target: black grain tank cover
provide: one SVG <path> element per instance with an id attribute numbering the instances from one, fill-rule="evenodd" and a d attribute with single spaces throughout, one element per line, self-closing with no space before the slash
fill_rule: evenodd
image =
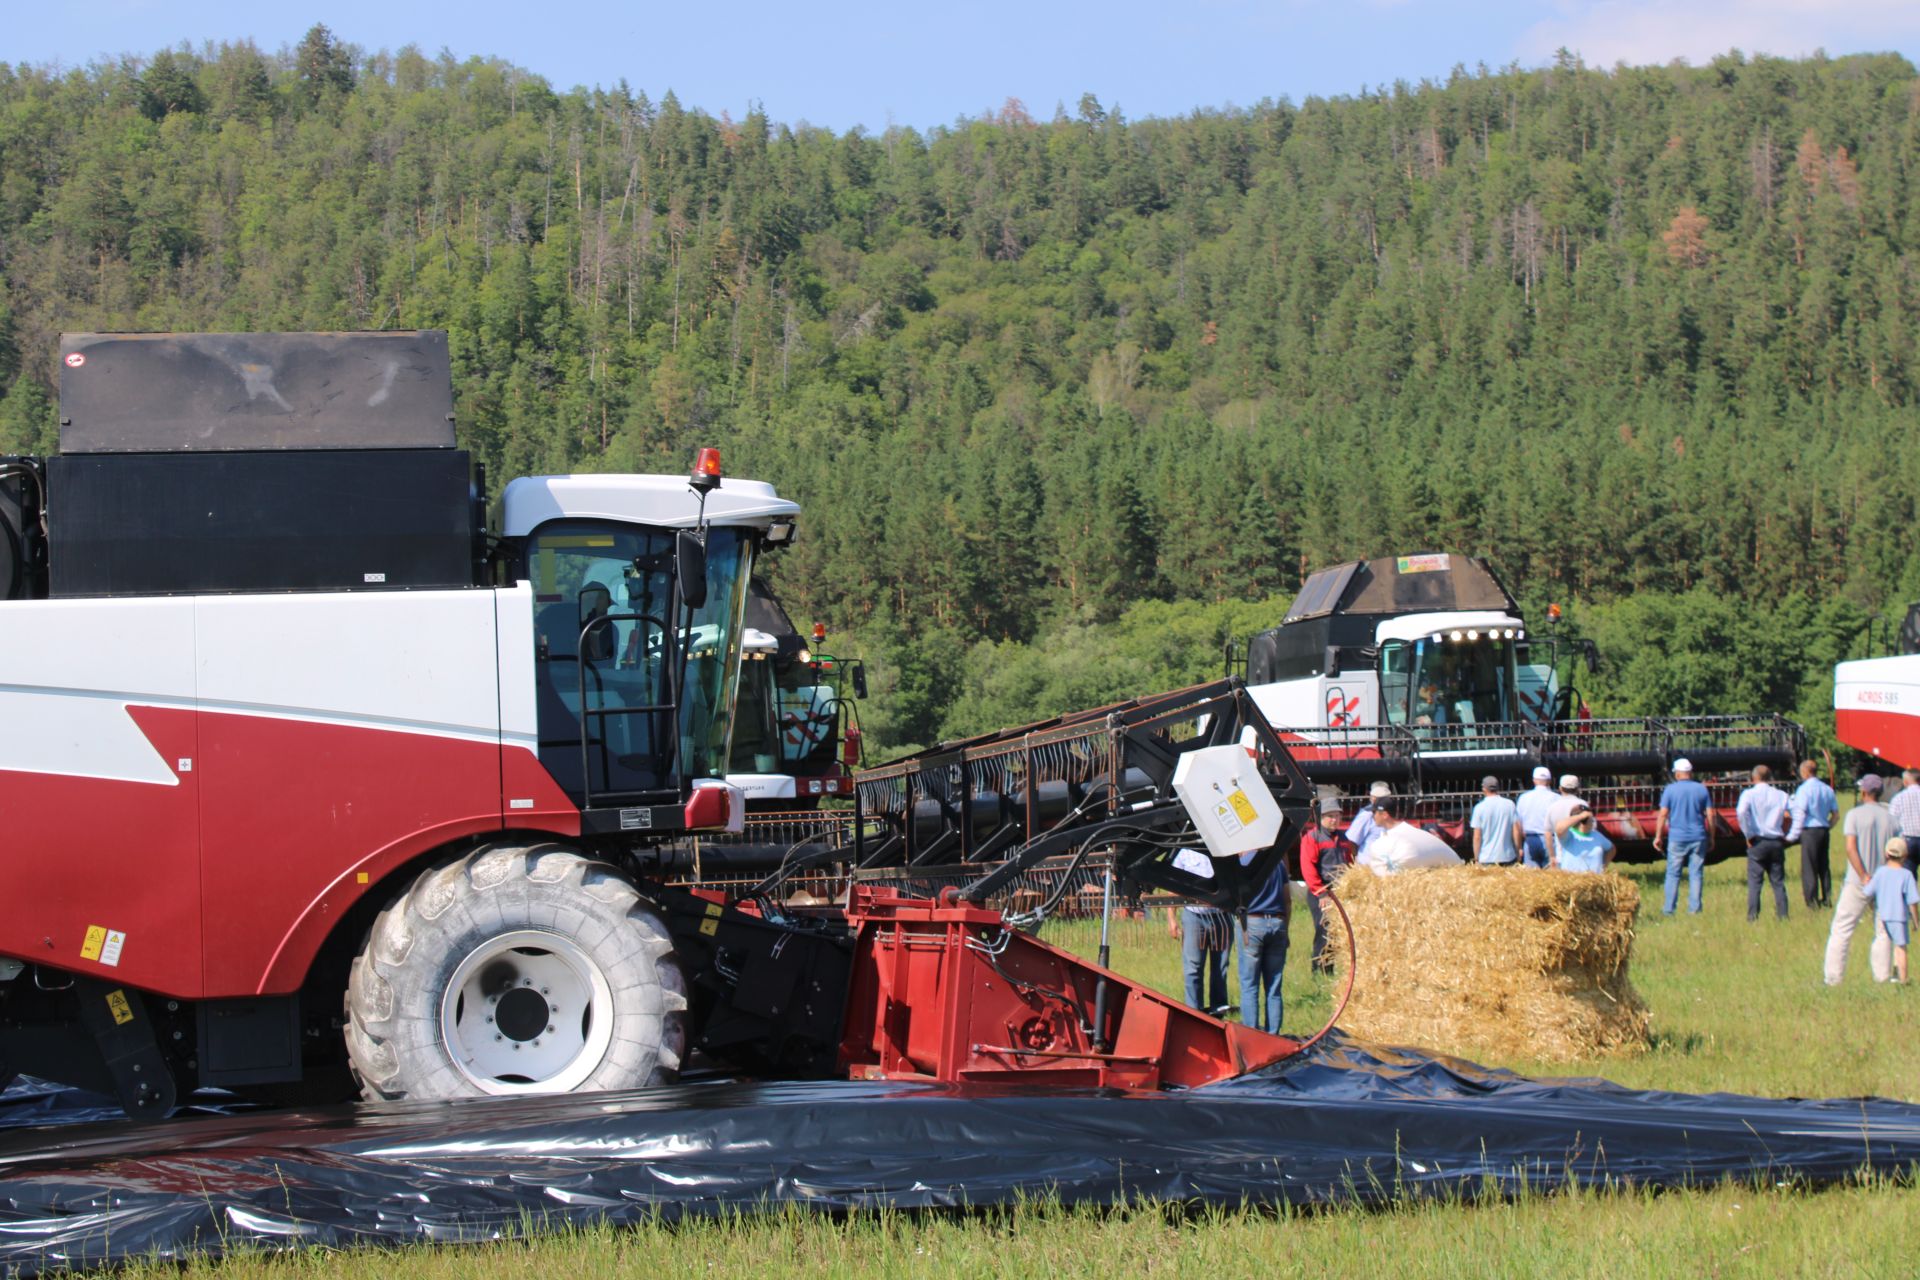
<path id="1" fill-rule="evenodd" d="M 1248 682 L 1255 685 L 1322 674 L 1328 648 L 1355 649 L 1373 645 L 1377 623 L 1388 617 L 1435 612 L 1498 611 L 1518 616 L 1518 605 L 1483 559 L 1448 553 L 1420 553 L 1349 562 L 1311 574 L 1295 597 L 1281 626 L 1255 634 L 1248 646 Z"/>
<path id="2" fill-rule="evenodd" d="M 64 454 L 453 448 L 454 438 L 449 352 L 444 330 L 394 332 L 237 334 L 68 334 L 61 336 L 60 447 Z"/>
<path id="3" fill-rule="evenodd" d="M 389 590 L 468 587 L 476 583 L 474 506 L 468 454 L 462 450 L 312 451 L 59 455 L 47 461 L 51 594 L 62 597 L 306 591 Z"/>

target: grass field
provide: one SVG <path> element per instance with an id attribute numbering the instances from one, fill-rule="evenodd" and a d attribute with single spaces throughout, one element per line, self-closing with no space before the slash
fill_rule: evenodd
<path id="1" fill-rule="evenodd" d="M 304 1276 L 381 1277 L 627 1276 L 655 1271 L 733 1276 L 1101 1276 L 1380 1275 L 1426 1277 L 1533 1276 L 1912 1276 L 1920 1273 L 1920 1215 L 1912 1186 L 1879 1181 L 1821 1191 L 1744 1185 L 1661 1195 L 1590 1188 L 1496 1204 L 1411 1204 L 1383 1211 L 1338 1210 L 1314 1214 L 1072 1210 L 1042 1203 L 976 1216 L 865 1215 L 836 1221 L 787 1213 L 681 1226 L 561 1234 L 526 1244 L 342 1255 L 310 1254 L 134 1269 L 133 1275 L 245 1280 Z M 1653 1010 L 1656 1048 L 1642 1057 L 1555 1067 L 1553 1074 L 1598 1074 L 1634 1086 L 1804 1096 L 1878 1095 L 1920 1101 L 1915 1032 L 1920 991 L 1873 984 L 1866 969 L 1866 932 L 1858 934 L 1846 985 L 1830 991 L 1819 973 L 1829 915 L 1803 910 L 1793 879 L 1789 921 L 1745 921 L 1744 864 L 1736 860 L 1708 870 L 1705 915 L 1662 918 L 1657 869 L 1626 869 L 1644 895 L 1632 976 Z M 1126 921 L 1115 932 L 1115 967 L 1172 992 L 1180 988 L 1179 952 L 1159 919 Z M 1303 909 L 1295 917 L 1287 981 L 1288 1031 L 1315 1030 L 1328 1010 L 1333 984 L 1307 974 L 1309 922 Z M 1052 928 L 1050 939 L 1092 955 L 1097 926 L 1078 923 Z M 1549 1073 L 1541 1064 L 1502 1062 L 1521 1071 Z"/>

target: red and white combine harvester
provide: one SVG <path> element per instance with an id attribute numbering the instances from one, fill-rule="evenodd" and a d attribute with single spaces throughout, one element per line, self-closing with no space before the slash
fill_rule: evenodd
<path id="1" fill-rule="evenodd" d="M 796 910 L 777 886 L 803 859 L 780 853 L 762 884 L 736 898 L 672 886 L 691 834 L 739 830 L 744 797 L 728 782 L 750 579 L 757 560 L 792 538 L 799 509 L 762 482 L 722 479 L 717 452 L 703 449 L 690 476 L 542 476 L 507 483 L 492 533 L 467 455 L 455 447 L 446 335 L 423 332 L 313 335 L 69 335 L 62 340 L 59 456 L 0 459 L 0 1080 L 17 1071 L 114 1092 L 132 1113 L 163 1114 L 195 1086 L 413 1099 L 617 1088 L 669 1079 L 692 1053 L 755 1075 L 1037 1080 L 1146 1086 L 1198 1083 L 1287 1055 L 1295 1042 L 1216 1022 L 1010 928 L 995 894 L 1052 861 L 1104 866 L 1122 890 L 1152 885 L 1233 907 L 1264 881 L 1291 847 L 1310 798 L 1307 784 L 1236 681 L 1180 692 L 901 767 L 871 782 L 874 802 L 831 851 L 856 879 L 839 906 Z M 1206 847 L 1218 874 L 1203 881 L 1171 865 L 1178 847 Z"/>
<path id="2" fill-rule="evenodd" d="M 1910 605 L 1898 633 L 1899 654 L 1838 663 L 1836 667 L 1834 701 L 1837 738 L 1849 746 L 1901 768 L 1920 767 L 1920 604 Z"/>
<path id="3" fill-rule="evenodd" d="M 1561 640 L 1556 609 L 1544 636 L 1528 624 L 1511 594 L 1482 559 L 1446 553 L 1426 553 L 1349 562 L 1309 576 L 1279 626 L 1254 635 L 1247 647 L 1248 689 L 1310 779 L 1321 787 L 1363 796 L 1371 782 L 1384 781 L 1414 800 L 1417 818 L 1463 846 L 1469 842 L 1463 826 L 1485 776 L 1495 775 L 1509 793 L 1527 789 L 1536 766 L 1580 778 L 1580 790 L 1627 861 L 1650 859 L 1659 796 L 1675 758 L 1688 758 L 1731 832 L 1738 791 L 1758 763 L 1788 774 L 1806 750 L 1802 727 L 1775 714 L 1615 718 L 1593 718 L 1570 680 L 1561 683 L 1562 650 L 1594 670 L 1599 659 L 1590 641 Z"/>

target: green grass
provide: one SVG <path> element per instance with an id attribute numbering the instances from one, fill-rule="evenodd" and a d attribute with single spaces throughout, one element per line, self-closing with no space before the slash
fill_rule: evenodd
<path id="1" fill-rule="evenodd" d="M 419 1277 L 435 1280 L 559 1275 L 578 1280 L 656 1272 L 737 1276 L 1197 1276 L 1374 1274 L 1416 1277 L 1912 1276 L 1920 1273 L 1920 1222 L 1912 1188 L 1878 1180 L 1824 1191 L 1743 1185 L 1669 1194 L 1586 1188 L 1489 1204 L 1411 1203 L 1384 1210 L 1337 1209 L 1318 1213 L 1067 1209 L 1044 1203 L 970 1216 L 869 1214 L 833 1219 L 787 1211 L 681 1225 L 558 1232 L 525 1244 L 342 1254 L 312 1253 L 133 1268 L 142 1280 L 184 1276 L 221 1280 Z M 1657 1047 L 1642 1057 L 1550 1067 L 1524 1062 L 1492 1063 L 1534 1073 L 1598 1074 L 1638 1087 L 1814 1096 L 1872 1094 L 1915 1101 L 1914 1030 L 1920 992 L 1871 983 L 1861 933 L 1844 987 L 1827 990 L 1820 975 L 1828 914 L 1803 910 L 1793 880 L 1789 921 L 1745 922 L 1744 862 L 1709 868 L 1705 915 L 1662 917 L 1658 869 L 1626 868 L 1644 895 L 1632 975 L 1653 1010 Z M 1122 922 L 1114 933 L 1114 967 L 1171 992 L 1181 988 L 1178 949 L 1160 916 Z M 1311 1031 L 1325 1018 L 1334 986 L 1307 973 L 1308 917 L 1295 916 L 1286 983 L 1289 1031 Z M 1098 925 L 1073 921 L 1049 926 L 1048 938 L 1092 956 Z"/>

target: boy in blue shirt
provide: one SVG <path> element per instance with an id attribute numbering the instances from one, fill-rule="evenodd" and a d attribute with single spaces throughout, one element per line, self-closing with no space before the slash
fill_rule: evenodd
<path id="1" fill-rule="evenodd" d="M 1615 846 L 1599 829 L 1589 806 L 1583 802 L 1577 804 L 1569 815 L 1557 825 L 1555 831 L 1558 849 L 1557 870 L 1600 874 L 1608 869 L 1615 852 Z"/>
<path id="2" fill-rule="evenodd" d="M 1863 893 L 1875 901 L 1877 919 L 1893 944 L 1896 979 L 1901 984 L 1908 983 L 1908 949 L 1911 921 L 1920 920 L 1920 889 L 1911 871 L 1907 869 L 1907 840 L 1895 836 L 1886 843 L 1886 861 L 1866 883 Z"/>

